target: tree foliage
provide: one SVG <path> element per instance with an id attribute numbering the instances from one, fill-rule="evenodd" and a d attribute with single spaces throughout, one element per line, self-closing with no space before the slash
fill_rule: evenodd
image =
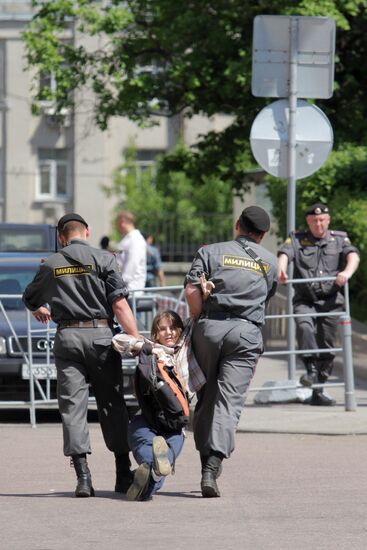
<path id="1" fill-rule="evenodd" d="M 56 90 L 36 89 L 35 99 L 54 99 L 59 109 L 74 105 L 77 95 L 73 92 L 87 88 L 93 90 L 95 119 L 102 129 L 106 128 L 110 117 L 124 115 L 141 124 L 154 124 L 154 115 L 170 116 L 181 113 L 188 117 L 198 114 L 212 115 L 222 113 L 233 116 L 233 123 L 222 132 L 203 135 L 197 146 L 167 159 L 167 167 L 179 167 L 199 181 L 210 173 L 219 174 L 239 190 L 244 184 L 244 169 L 253 164 L 248 142 L 250 128 L 256 114 L 266 101 L 251 96 L 252 29 L 254 17 L 260 14 L 312 15 L 333 17 L 338 25 L 336 76 L 336 89 L 333 99 L 321 105 L 330 117 L 338 143 L 348 137 L 348 141 L 363 142 L 366 138 L 367 103 L 364 99 L 367 79 L 364 68 L 366 56 L 366 0 L 199 0 L 176 2 L 169 0 L 116 0 L 104 1 L 74 0 L 34 0 L 36 14 L 25 33 L 28 63 L 39 71 L 54 73 L 57 83 Z M 73 28 L 76 40 L 68 40 L 68 33 Z"/>
<path id="2" fill-rule="evenodd" d="M 177 244 L 184 242 L 189 243 L 193 253 L 201 245 L 214 239 L 229 238 L 233 231 L 232 208 L 233 195 L 231 187 L 226 183 L 213 176 L 206 178 L 202 185 L 198 186 L 181 171 L 172 171 L 168 174 L 162 170 L 161 162 L 159 158 L 155 166 L 140 173 L 137 169 L 135 145 L 131 144 L 129 148 L 124 152 L 124 159 L 121 165 L 115 171 L 112 184 L 104 189 L 109 196 L 113 195 L 117 200 L 115 211 L 116 216 L 121 209 L 131 210 L 135 215 L 138 227 L 144 231 L 152 233 L 157 243 L 164 245 L 167 239 L 174 239 Z"/>
<path id="3" fill-rule="evenodd" d="M 161 161 L 157 186 L 162 190 L 162 196 L 150 196 L 150 187 L 143 177 L 144 197 L 158 215 L 158 204 L 195 215 L 195 204 L 184 201 L 187 196 L 201 201 L 203 211 L 211 202 L 206 200 L 212 181 L 240 191 L 246 186 L 246 171 L 255 165 L 249 147 L 249 136 L 251 125 L 256 115 L 270 100 L 253 97 L 251 93 L 252 34 L 254 17 L 261 14 L 334 17 L 337 27 L 335 76 L 335 90 L 332 99 L 317 102 L 330 119 L 334 132 L 336 149 L 323 169 L 298 185 L 298 210 L 315 198 L 326 199 L 332 208 L 334 225 L 347 230 L 363 252 L 366 248 L 366 150 L 367 130 L 367 74 L 365 67 L 367 52 L 367 0 L 208 0 L 188 0 L 184 2 L 169 0 L 34 0 L 35 16 L 24 35 L 27 49 L 28 64 L 39 73 L 53 73 L 57 83 L 55 90 L 35 87 L 35 111 L 39 100 L 53 100 L 59 112 L 65 107 L 79 108 L 77 92 L 87 89 L 93 93 L 95 121 L 104 130 L 112 116 L 126 116 L 142 125 L 155 124 L 158 115 L 191 117 L 196 114 L 212 115 L 220 113 L 232 116 L 232 123 L 222 131 L 206 133 L 191 149 L 177 148 Z M 271 193 L 280 226 L 285 218 L 284 181 L 272 182 Z M 354 288 L 360 304 L 365 296 L 363 281 L 367 275 L 367 266 L 365 258 L 354 280 Z M 135 192 L 126 179 L 127 203 Z M 134 198 L 134 205 L 139 199 L 139 192 Z"/>
<path id="4" fill-rule="evenodd" d="M 306 183 L 302 180 L 297 181 L 297 227 L 305 227 L 305 211 L 309 205 L 319 200 L 328 204 L 331 215 L 331 228 L 346 231 L 353 243 L 357 245 L 361 253 L 361 263 L 358 270 L 351 280 L 351 285 L 353 304 L 353 314 L 363 321 L 367 321 L 367 314 L 366 310 L 367 296 L 366 280 L 367 270 L 367 148 L 363 146 L 356 146 L 352 144 L 343 144 L 331 154 L 323 167 L 307 179 Z M 275 215 L 279 224 L 279 235 L 284 239 L 286 232 L 286 219 L 284 215 L 287 192 L 287 181 L 269 177 L 268 192 L 272 200 Z"/>

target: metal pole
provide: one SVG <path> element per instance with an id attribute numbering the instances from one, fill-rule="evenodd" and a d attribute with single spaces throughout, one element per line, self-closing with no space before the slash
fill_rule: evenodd
<path id="1" fill-rule="evenodd" d="M 290 17 L 290 57 L 289 61 L 290 65 L 289 94 L 289 112 L 288 135 L 288 177 L 287 200 L 287 230 L 288 234 L 295 230 L 296 220 L 295 211 L 296 213 L 296 124 L 297 102 L 297 66 L 298 44 L 298 17 Z M 294 319 L 288 317 L 287 322 L 287 338 L 288 350 L 295 350 L 295 328 Z M 295 355 L 291 353 L 288 359 L 288 379 L 293 380 L 295 379 L 296 364 Z M 287 287 L 288 314 L 293 314 L 293 306 L 292 301 L 294 292 L 291 283 Z M 288 271 L 289 279 L 293 279 L 293 265 L 291 264 Z"/>
<path id="2" fill-rule="evenodd" d="M 34 386 L 33 367 L 33 353 L 32 348 L 31 325 L 31 319 L 29 309 L 26 310 L 27 316 L 27 334 L 28 356 L 29 378 L 30 405 L 30 417 L 31 427 L 34 428 L 36 427 L 35 398 Z"/>
<path id="3" fill-rule="evenodd" d="M 345 308 L 346 314 L 341 317 L 340 324 L 342 328 L 343 348 L 343 369 L 345 388 L 345 411 L 355 411 L 357 407 L 355 396 L 355 392 L 353 364 L 352 345 L 352 327 L 350 314 L 349 295 L 349 286 L 346 282 L 345 289 Z"/>

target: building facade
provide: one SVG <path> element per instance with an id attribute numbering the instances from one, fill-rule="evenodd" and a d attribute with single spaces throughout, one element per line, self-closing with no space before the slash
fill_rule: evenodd
<path id="1" fill-rule="evenodd" d="M 22 32 L 32 16 L 31 2 L 13 0 L 0 3 L 0 222 L 54 223 L 67 211 L 78 211 L 91 225 L 91 243 L 97 246 L 102 235 L 111 234 L 112 222 L 113 199 L 107 198 L 102 187 L 111 184 L 113 171 L 121 164 L 123 152 L 132 141 L 137 149 L 138 163 L 143 168 L 153 162 L 155 156 L 174 147 L 179 137 L 188 145 L 195 142 L 199 134 L 211 130 L 220 130 L 229 122 L 225 117 L 215 117 L 208 119 L 200 116 L 184 122 L 180 117 L 161 118 L 157 126 L 143 130 L 127 119 L 122 117 L 112 119 L 108 130 L 102 132 L 94 124 L 90 107 L 92 100 L 86 91 L 74 113 L 65 113 L 61 123 L 55 116 L 52 105 L 45 103 L 42 107 L 40 116 L 31 115 L 31 73 L 26 70 L 25 47 L 22 38 Z"/>

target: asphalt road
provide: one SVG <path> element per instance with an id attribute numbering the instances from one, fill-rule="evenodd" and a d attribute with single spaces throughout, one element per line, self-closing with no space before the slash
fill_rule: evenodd
<path id="1" fill-rule="evenodd" d="M 6 423 L 0 424 L 1 475 L 0 480 L 0 533 L 2 550 L 25 550 L 158 549 L 269 550 L 296 550 L 311 549 L 365 550 L 367 543 L 367 493 L 366 489 L 367 435 L 346 435 L 332 436 L 308 434 L 238 433 L 236 449 L 231 459 L 225 462 L 223 473 L 218 482 L 223 497 L 215 499 L 202 499 L 199 489 L 200 477 L 198 456 L 194 448 L 192 433 L 188 433 L 183 452 L 177 463 L 176 474 L 168 478 L 161 492 L 150 502 L 129 502 L 112 491 L 114 482 L 113 457 L 105 448 L 98 425 L 91 423 L 93 453 L 89 460 L 96 492 L 96 498 L 73 499 L 75 483 L 73 470 L 62 455 L 61 428 L 59 423 L 39 423 L 35 430 L 27 424 Z"/>

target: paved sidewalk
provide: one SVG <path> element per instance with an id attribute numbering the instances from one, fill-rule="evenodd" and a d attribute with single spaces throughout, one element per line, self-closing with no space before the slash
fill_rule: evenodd
<path id="1" fill-rule="evenodd" d="M 238 431 L 249 432 L 296 433 L 334 435 L 367 434 L 367 384 L 365 379 L 356 378 L 355 385 L 355 394 L 357 406 L 356 411 L 345 411 L 344 404 L 344 387 L 331 387 L 327 391 L 337 402 L 335 407 L 317 407 L 306 405 L 302 403 L 279 403 L 260 405 L 253 403 L 256 392 L 251 390 L 262 387 L 264 383 L 272 381 L 287 381 L 287 365 L 286 361 L 263 356 L 259 362 L 247 399 L 247 403 L 240 420 Z M 339 383 L 344 381 L 338 376 L 340 369 L 336 368 L 336 374 L 329 381 Z M 297 378 L 301 375 L 303 371 L 297 371 Z"/>

